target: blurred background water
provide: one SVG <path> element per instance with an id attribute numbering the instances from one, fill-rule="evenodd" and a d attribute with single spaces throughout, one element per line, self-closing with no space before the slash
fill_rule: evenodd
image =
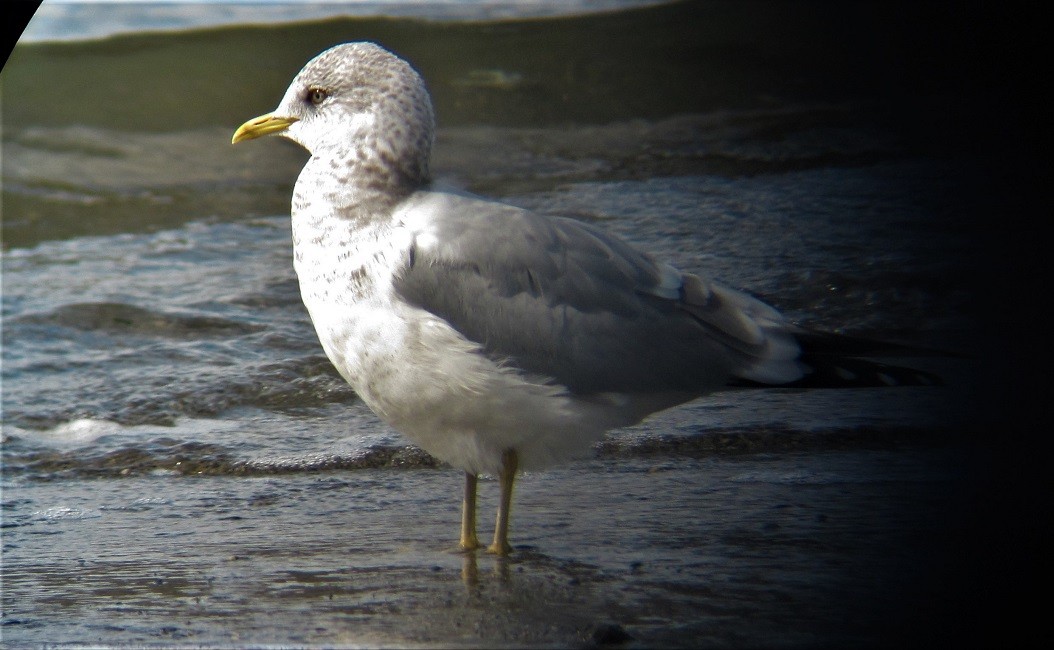
<path id="1" fill-rule="evenodd" d="M 333 43 L 375 40 L 412 61 L 430 84 L 440 125 L 433 168 L 438 180 L 536 210 L 596 222 L 685 270 L 702 272 L 760 296 L 803 325 L 948 350 L 973 357 L 910 359 L 945 376 L 945 387 L 802 392 L 775 390 L 722 393 L 613 434 L 598 456 L 632 464 L 659 454 L 704 456 L 723 445 L 746 451 L 781 451 L 972 437 L 993 416 L 978 372 L 990 355 L 981 314 L 999 249 L 978 234 L 999 217 L 1000 160 L 990 156 L 992 113 L 976 85 L 973 49 L 984 32 L 971 15 L 897 3 L 583 1 L 570 3 L 378 2 L 348 4 L 44 4 L 14 49 L 2 73 L 3 339 L 2 377 L 5 598 L 6 634 L 37 642 L 60 609 L 18 579 L 46 530 L 52 546 L 112 506 L 113 491 L 141 480 L 147 492 L 188 476 L 324 479 L 336 472 L 434 471 L 435 463 L 377 420 L 328 365 L 302 307 L 291 265 L 287 202 L 305 153 L 277 138 L 231 148 L 230 135 L 245 119 L 272 110 L 302 63 Z M 180 482 L 183 499 L 215 489 L 216 483 Z M 383 500 L 390 486 L 384 481 L 358 498 Z M 449 472 L 451 508 L 458 478 Z M 148 508 L 168 513 L 163 498 Z"/>

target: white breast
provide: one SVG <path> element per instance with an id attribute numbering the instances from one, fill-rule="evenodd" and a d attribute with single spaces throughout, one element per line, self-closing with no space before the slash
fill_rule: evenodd
<path id="1" fill-rule="evenodd" d="M 598 416 L 595 404 L 583 405 L 566 395 L 562 388 L 533 380 L 486 357 L 478 347 L 437 316 L 402 301 L 393 288 L 393 276 L 408 253 L 411 233 L 403 227 L 379 226 L 350 230 L 339 220 L 294 218 L 295 268 L 300 282 L 302 296 L 326 355 L 357 393 L 379 416 L 434 456 L 467 471 L 497 473 L 503 449 L 517 447 L 523 468 L 542 467 L 585 452 L 611 423 Z"/>

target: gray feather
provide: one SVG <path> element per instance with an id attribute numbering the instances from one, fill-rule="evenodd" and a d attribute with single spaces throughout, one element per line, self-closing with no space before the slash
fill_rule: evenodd
<path id="1" fill-rule="evenodd" d="M 431 230 L 407 256 L 407 265 L 397 273 L 395 288 L 404 299 L 443 318 L 467 338 L 480 344 L 488 355 L 534 374 L 546 376 L 576 393 L 689 391 L 710 390 L 750 367 L 765 352 L 766 336 L 733 297 L 742 295 L 722 287 L 706 288 L 697 276 L 684 276 L 612 236 L 574 220 L 546 217 L 508 206 L 460 195 L 423 192 L 409 200 L 408 210 L 427 208 Z M 708 294 L 709 301 L 699 305 L 685 300 L 685 278 L 692 298 Z"/>

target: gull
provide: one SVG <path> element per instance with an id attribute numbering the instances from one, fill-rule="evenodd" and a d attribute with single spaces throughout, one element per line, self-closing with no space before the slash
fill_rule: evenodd
<path id="1" fill-rule="evenodd" d="M 498 475 L 501 493 L 490 552 L 504 557 L 513 550 L 508 535 L 513 486 L 518 471 L 544 468 L 585 454 L 608 430 L 638 423 L 648 415 L 733 385 L 789 385 L 815 378 L 833 378 L 850 385 L 896 383 L 901 369 L 844 357 L 845 344 L 833 356 L 811 351 L 828 338 L 792 324 L 771 306 L 702 275 L 683 272 L 591 224 L 548 216 L 435 185 L 428 169 L 435 131 L 434 109 L 423 78 L 409 63 L 374 43 L 340 43 L 316 56 L 296 75 L 275 111 L 247 121 L 235 131 L 232 144 L 271 134 L 289 138 L 311 153 L 295 184 L 291 205 L 294 264 L 303 300 L 327 357 L 360 398 L 384 421 L 438 459 L 466 473 L 459 549 L 467 552 L 482 548 L 476 532 L 476 484 L 480 474 Z"/>

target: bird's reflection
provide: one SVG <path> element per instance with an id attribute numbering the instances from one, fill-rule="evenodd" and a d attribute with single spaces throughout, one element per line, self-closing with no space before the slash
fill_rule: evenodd
<path id="1" fill-rule="evenodd" d="M 461 578 L 466 588 L 474 588 L 478 586 L 480 578 L 478 553 L 474 552 L 462 553 L 462 563 Z M 488 555 L 487 559 L 492 562 L 492 575 L 502 584 L 509 582 L 511 572 L 510 567 L 512 563 L 507 556 L 492 556 Z"/>

